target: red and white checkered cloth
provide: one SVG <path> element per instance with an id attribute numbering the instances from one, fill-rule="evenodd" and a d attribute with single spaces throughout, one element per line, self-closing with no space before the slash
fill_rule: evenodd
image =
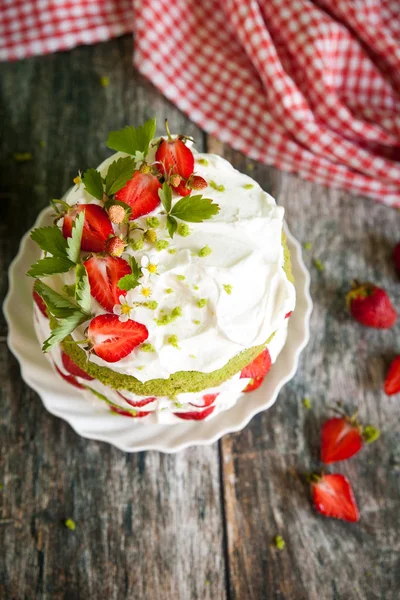
<path id="1" fill-rule="evenodd" d="M 191 0 L 132 0 L 99 0 L 0 0 L 0 60 L 13 60 L 104 40 L 133 30 L 135 37 L 134 65 L 171 100 L 205 130 L 252 158 L 301 175 L 307 179 L 372 197 L 389 205 L 400 207 L 400 0 Z"/>

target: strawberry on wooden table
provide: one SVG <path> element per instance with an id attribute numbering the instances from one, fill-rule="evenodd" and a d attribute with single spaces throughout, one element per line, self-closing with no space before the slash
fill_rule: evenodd
<path id="1" fill-rule="evenodd" d="M 241 372 L 240 378 L 250 378 L 251 380 L 243 391 L 246 392 L 254 391 L 256 389 L 261 385 L 265 377 L 268 373 L 271 367 L 272 363 L 270 353 L 266 347 L 265 350 L 258 355 L 251 363 L 244 368 Z"/>
<path id="2" fill-rule="evenodd" d="M 77 376 L 89 381 L 95 379 L 89 375 L 78 366 L 73 361 L 63 350 L 61 354 L 62 363 L 66 371 L 72 375 Z"/>
<path id="3" fill-rule="evenodd" d="M 397 355 L 391 363 L 385 379 L 384 386 L 384 390 L 387 395 L 392 395 L 396 394 L 400 392 L 400 355 Z"/>
<path id="4" fill-rule="evenodd" d="M 194 155 L 184 142 L 184 136 L 180 136 L 172 137 L 170 133 L 167 119 L 165 123 L 168 139 L 162 139 L 158 147 L 155 157 L 158 163 L 157 167 L 162 175 L 167 179 L 173 175 L 179 175 L 182 180 L 175 188 L 176 192 L 182 196 L 190 195 L 192 189 L 186 186 L 186 182 L 192 174 L 194 170 Z M 200 188 L 192 188 L 195 189 L 202 189 Z"/>
<path id="5" fill-rule="evenodd" d="M 348 293 L 346 297 L 346 303 L 354 319 L 365 326 L 384 329 L 393 327 L 397 319 L 397 314 L 385 290 L 369 282 L 361 283 L 354 280 L 352 289 Z"/>
<path id="6" fill-rule="evenodd" d="M 132 220 L 150 213 L 160 204 L 158 192 L 161 187 L 158 178 L 150 173 L 143 173 L 137 170 L 127 184 L 115 194 L 116 200 L 121 201 L 128 205 L 131 209 L 129 219 Z"/>
<path id="7" fill-rule="evenodd" d="M 145 325 L 132 320 L 121 322 L 117 315 L 103 314 L 94 318 L 89 324 L 88 331 L 89 344 L 93 352 L 99 357 L 108 362 L 113 363 L 118 361 L 130 354 L 137 346 L 145 341 L 148 337 L 148 331 Z"/>
<path id="8" fill-rule="evenodd" d="M 119 297 L 128 293 L 118 287 L 118 283 L 121 278 L 132 273 L 131 269 L 128 263 L 120 257 L 104 256 L 93 256 L 84 263 L 88 276 L 91 294 L 105 310 L 112 312 L 115 305 L 119 303 Z"/>
<path id="9" fill-rule="evenodd" d="M 215 408 L 215 406 L 208 406 L 208 407 L 201 411 L 178 412 L 174 413 L 174 415 L 181 419 L 186 420 L 203 420 L 213 412 Z"/>
<path id="10" fill-rule="evenodd" d="M 113 235 L 113 229 L 112 224 L 106 211 L 98 205 L 94 204 L 79 204 L 71 207 L 64 216 L 64 220 L 62 230 L 63 235 L 66 239 L 72 236 L 72 226 L 77 215 L 83 211 L 85 216 L 81 244 L 81 249 L 88 252 L 103 252 L 106 241 L 110 235 Z"/>
<path id="11" fill-rule="evenodd" d="M 363 426 L 357 421 L 356 414 L 352 416 L 345 415 L 329 419 L 322 424 L 321 435 L 321 461 L 326 464 L 332 463 L 348 459 L 360 451 L 364 443 L 371 443 L 378 439 L 380 435 L 380 431 L 372 425 Z"/>
<path id="12" fill-rule="evenodd" d="M 360 517 L 353 491 L 347 478 L 341 474 L 324 474 L 319 476 L 315 474 L 311 476 L 311 491 L 314 504 L 317 511 L 325 516 L 352 522 L 357 522 Z"/>

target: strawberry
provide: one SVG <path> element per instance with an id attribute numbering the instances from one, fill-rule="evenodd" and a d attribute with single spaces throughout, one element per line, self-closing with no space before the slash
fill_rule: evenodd
<path id="1" fill-rule="evenodd" d="M 286 318 L 290 318 L 291 314 L 292 316 L 293 311 L 288 311 L 290 312 L 286 313 L 285 318 L 286 320 Z"/>
<path id="2" fill-rule="evenodd" d="M 48 318 L 47 310 L 45 302 L 43 300 L 35 290 L 33 290 L 33 299 L 42 314 L 47 318 Z"/>
<path id="3" fill-rule="evenodd" d="M 321 435 L 321 461 L 326 464 L 348 459 L 355 454 L 362 448 L 363 440 L 361 433 L 361 428 L 350 419 L 345 417 L 336 417 L 326 421 L 322 426 Z"/>
<path id="4" fill-rule="evenodd" d="M 208 407 L 201 411 L 195 412 L 196 411 L 190 412 L 188 412 L 174 413 L 174 415 L 184 420 L 203 420 L 213 412 L 215 408 L 215 406 L 208 406 Z"/>
<path id="5" fill-rule="evenodd" d="M 70 208 L 64 216 L 62 232 L 65 238 L 71 237 L 72 227 L 76 215 L 85 210 L 85 217 L 81 245 L 82 250 L 90 252 L 102 252 L 106 241 L 110 235 L 113 235 L 113 227 L 106 211 L 96 204 L 77 204 Z"/>
<path id="6" fill-rule="evenodd" d="M 320 476 L 316 475 L 312 475 L 311 480 L 311 491 L 315 507 L 317 511 L 325 516 L 352 522 L 357 522 L 359 519 L 359 513 L 353 491 L 347 478 L 341 474 L 325 474 Z"/>
<path id="7" fill-rule="evenodd" d="M 157 167 L 162 175 L 166 178 L 176 174 L 183 179 L 176 188 L 176 192 L 183 196 L 189 195 L 192 191 L 186 185 L 186 181 L 192 174 L 194 170 L 194 156 L 190 149 L 185 145 L 183 136 L 172 137 L 170 133 L 167 119 L 165 123 L 168 139 L 162 139 L 158 147 L 155 158 L 158 163 Z"/>
<path id="8" fill-rule="evenodd" d="M 395 247 L 393 251 L 393 259 L 397 270 L 400 275 L 400 241 Z"/>
<path id="9" fill-rule="evenodd" d="M 84 263 L 87 270 L 91 294 L 105 310 L 112 313 L 114 305 L 119 304 L 119 297 L 126 294 L 127 292 L 119 289 L 117 284 L 122 277 L 131 273 L 131 269 L 127 262 L 121 258 L 108 256 L 93 256 Z"/>
<path id="10" fill-rule="evenodd" d="M 206 188 L 208 185 L 207 181 L 202 177 L 197 175 L 192 174 L 186 183 L 186 187 L 191 190 L 200 190 Z"/>
<path id="11" fill-rule="evenodd" d="M 158 179 L 150 173 L 146 174 L 139 171 L 135 171 L 133 176 L 124 187 L 115 194 L 116 199 L 129 205 L 131 209 L 129 219 L 133 220 L 139 217 L 151 213 L 160 203 L 160 199 L 157 192 L 161 189 L 161 185 Z"/>
<path id="12" fill-rule="evenodd" d="M 89 381 L 95 379 L 89 375 L 78 366 L 73 361 L 63 350 L 61 354 L 62 363 L 66 371 L 72 375 L 82 378 Z"/>
<path id="13" fill-rule="evenodd" d="M 126 212 L 123 206 L 116 204 L 112 204 L 108 210 L 108 214 L 110 219 L 112 223 L 117 224 L 121 224 L 124 220 L 126 217 Z"/>
<path id="14" fill-rule="evenodd" d="M 400 355 L 395 357 L 390 366 L 384 382 L 384 390 L 387 395 L 392 395 L 400 392 Z"/>
<path id="15" fill-rule="evenodd" d="M 346 301 L 350 311 L 355 320 L 356 320 L 365 326 L 384 329 L 392 327 L 397 319 L 397 315 L 385 290 L 376 286 L 370 282 L 362 283 L 355 281 L 352 288 L 348 293 L 346 297 Z"/>
<path id="16" fill-rule="evenodd" d="M 150 403 L 156 401 L 157 397 L 151 397 L 145 398 L 139 401 L 134 401 L 126 397 L 122 394 L 119 392 L 117 392 L 120 397 L 124 399 L 127 403 L 134 407 L 140 407 L 138 408 L 145 406 Z"/>
<path id="17" fill-rule="evenodd" d="M 216 394 L 207 394 L 202 397 L 203 403 L 201 404 L 190 403 L 191 405 L 196 407 L 203 408 L 207 407 L 213 404 L 219 393 L 214 393 Z"/>
<path id="18" fill-rule="evenodd" d="M 244 368 L 241 372 L 240 378 L 250 378 L 252 381 L 246 387 L 243 391 L 246 392 L 252 391 L 256 389 L 261 385 L 264 378 L 268 373 L 271 367 L 271 358 L 267 348 L 262 352 L 248 365 Z"/>
<path id="19" fill-rule="evenodd" d="M 141 418 L 146 416 L 151 413 L 147 412 L 141 411 L 130 411 L 114 406 L 110 406 L 111 411 L 117 414 L 128 417 L 135 418 Z"/>
<path id="20" fill-rule="evenodd" d="M 105 251 L 109 254 L 114 257 L 120 257 L 124 251 L 125 247 L 125 244 L 121 238 L 117 236 L 114 236 L 110 238 L 105 242 Z"/>
<path id="21" fill-rule="evenodd" d="M 85 389 L 76 379 L 73 375 L 68 375 L 63 373 L 54 362 L 54 366 L 59 375 L 66 381 L 70 384 L 80 389 Z"/>
<path id="22" fill-rule="evenodd" d="M 148 337 L 148 331 L 145 325 L 139 323 L 132 320 L 121 322 L 117 315 L 103 314 L 94 318 L 90 323 L 88 329 L 88 333 L 89 343 L 91 348 L 97 356 L 108 362 L 113 363 L 118 361 L 131 353 L 135 347 L 144 342 Z"/>

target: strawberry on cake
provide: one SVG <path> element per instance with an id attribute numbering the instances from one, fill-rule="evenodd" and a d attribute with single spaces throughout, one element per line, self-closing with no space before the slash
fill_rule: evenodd
<path id="1" fill-rule="evenodd" d="M 44 351 L 59 375 L 83 393 L 103 402 L 112 412 L 144 422 L 175 423 L 211 418 L 234 405 L 243 392 L 251 392 L 260 386 L 285 343 L 288 320 L 295 305 L 295 294 L 290 267 L 290 259 L 282 230 L 284 210 L 252 179 L 236 170 L 220 156 L 195 152 L 190 139 L 181 135 L 172 136 L 166 123 L 167 135 L 155 139 L 155 119 L 138 128 L 128 127 L 110 134 L 107 143 L 116 153 L 95 169 L 89 169 L 74 179 L 75 187 L 61 200 L 52 201 L 54 225 L 35 229 L 30 235 L 42 250 L 42 256 L 27 273 L 35 279 L 33 292 L 36 330 Z"/>

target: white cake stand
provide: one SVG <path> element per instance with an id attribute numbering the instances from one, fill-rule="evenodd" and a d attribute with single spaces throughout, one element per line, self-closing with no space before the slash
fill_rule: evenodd
<path id="1" fill-rule="evenodd" d="M 289 321 L 287 342 L 261 387 L 252 393 L 243 394 L 232 408 L 217 414 L 212 420 L 174 424 L 146 424 L 123 416 L 111 414 L 101 401 L 93 400 L 91 394 L 73 387 L 59 377 L 42 353 L 34 331 L 33 318 L 32 280 L 25 275 L 31 264 L 39 258 L 40 250 L 31 240 L 28 231 L 22 239 L 18 253 L 9 270 L 9 291 L 3 307 L 9 329 L 8 336 L 8 345 L 20 363 L 22 377 L 27 384 L 37 392 L 49 412 L 67 421 L 77 433 L 84 437 L 107 442 L 126 452 L 136 452 L 146 450 L 157 450 L 161 452 L 172 453 L 190 446 L 211 444 L 227 433 L 238 431 L 245 427 L 254 415 L 272 406 L 282 388 L 296 373 L 300 354 L 309 340 L 309 322 L 312 306 L 309 290 L 310 277 L 302 259 L 300 245 L 285 227 L 291 257 L 297 297 L 295 310 Z M 39 227 L 48 224 L 51 209 L 45 209 L 39 215 L 34 227 Z"/>

